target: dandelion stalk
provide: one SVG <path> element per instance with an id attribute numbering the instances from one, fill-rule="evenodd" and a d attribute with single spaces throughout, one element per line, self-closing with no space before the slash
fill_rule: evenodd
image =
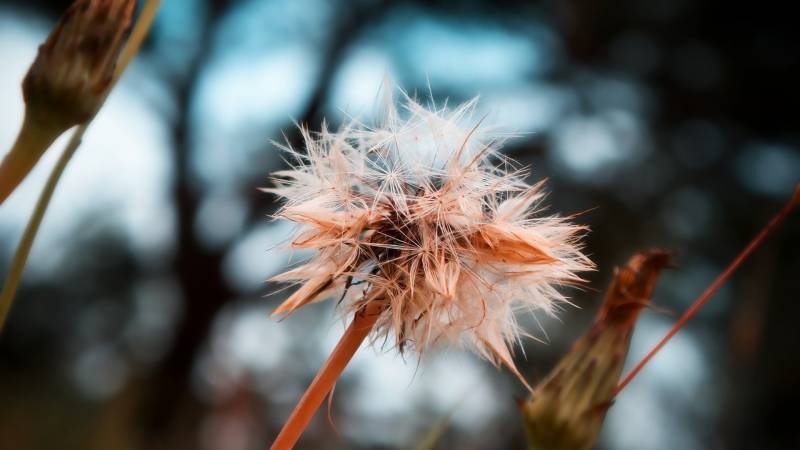
<path id="1" fill-rule="evenodd" d="M 375 337 L 394 344 L 396 350 L 420 352 L 445 343 L 469 348 L 499 367 L 504 365 L 528 387 L 513 361 L 512 346 L 526 334 L 515 319 L 516 310 L 541 310 L 553 315 L 566 298 L 555 286 L 582 283 L 578 272 L 592 269 L 592 262 L 582 253 L 580 239 L 586 229 L 565 218 L 540 214 L 543 183 L 527 184 L 527 172 L 499 152 L 504 136 L 481 126 L 481 120 L 470 120 L 476 102 L 469 102 L 454 109 L 428 109 L 407 96 L 399 109 L 390 99 L 390 87 L 385 86 L 386 108 L 382 112 L 383 122 L 373 127 L 351 121 L 338 132 L 302 130 L 305 142 L 304 153 L 285 146 L 292 168 L 276 173 L 275 186 L 265 190 L 286 199 L 277 217 L 299 224 L 291 248 L 315 250 L 316 254 L 303 263 L 271 279 L 301 285 L 272 314 L 289 314 L 309 304 L 335 297 L 345 316 L 368 311 L 376 303 L 375 315 L 356 340 L 352 330 L 313 385 L 273 449 L 290 448 L 366 333 L 373 327 Z"/>
<path id="2" fill-rule="evenodd" d="M 326 397 L 330 393 L 339 377 L 362 343 L 373 329 L 382 309 L 378 302 L 370 302 L 363 310 L 356 313 L 353 320 L 324 364 L 301 398 L 272 445 L 270 450 L 289 450 L 293 447 Z"/>
<path id="3" fill-rule="evenodd" d="M 153 22 L 161 0 L 147 0 L 125 45 L 121 52 L 108 85 L 91 116 L 76 129 L 63 152 L 49 176 L 29 220 L 11 263 L 11 267 L 0 293 L 0 331 L 2 331 L 32 246 L 40 225 L 59 180 L 66 166 L 80 145 L 83 136 L 92 120 L 114 86 L 139 50 Z"/>
<path id="4" fill-rule="evenodd" d="M 61 17 L 39 50 L 22 83 L 22 92 L 26 107 L 19 138 L 0 166 L 0 203 L 7 198 L 17 185 L 23 180 L 55 139 L 74 126 L 86 123 L 97 113 L 112 84 L 119 55 L 132 19 L 135 0 L 78 0 L 71 5 Z"/>
<path id="5" fill-rule="evenodd" d="M 689 320 L 694 317 L 697 313 L 717 291 L 760 245 L 768 236 L 774 232 L 781 223 L 800 202 L 800 183 L 796 187 L 792 196 L 781 211 L 774 216 L 771 220 L 748 244 L 742 251 L 693 303 L 660 341 L 631 369 L 615 388 L 614 395 L 616 395 L 626 387 L 631 381 L 644 367 Z"/>

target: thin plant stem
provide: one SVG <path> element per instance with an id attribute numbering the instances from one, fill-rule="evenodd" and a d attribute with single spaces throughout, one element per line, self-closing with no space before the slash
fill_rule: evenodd
<path id="1" fill-rule="evenodd" d="M 365 308 L 358 312 L 325 363 L 307 389 L 294 409 L 269 450 L 289 450 L 293 448 L 299 438 L 326 397 L 330 393 L 339 377 L 361 344 L 373 328 L 380 314 L 382 307 L 378 301 L 370 301 Z"/>
<path id="2" fill-rule="evenodd" d="M 77 149 L 87 125 L 81 125 L 72 136 L 65 150 L 60 157 L 48 178 L 44 188 L 37 202 L 33 213 L 26 227 L 13 259 L 10 270 L 0 294 L 0 331 L 2 331 L 6 318 L 10 309 L 35 237 L 45 212 L 59 179 L 71 157 Z"/>
<path id="3" fill-rule="evenodd" d="M 13 258 L 10 269 L 0 293 L 0 333 L 3 329 L 6 318 L 9 312 L 33 243 L 43 218 L 61 175 L 80 144 L 83 136 L 94 116 L 85 123 L 77 127 L 66 147 L 52 171 L 38 199 Z M 114 86 L 139 50 L 153 22 L 161 0 L 148 0 L 144 6 L 137 20 L 126 44 L 121 53 L 114 76 L 108 91 L 110 93 Z"/>
<path id="4" fill-rule="evenodd" d="M 45 151 L 55 140 L 58 136 L 58 131 L 52 127 L 42 126 L 26 114 L 18 135 L 11 149 L 6 155 L 0 165 L 0 205 L 4 202 L 25 177 L 29 173 Z"/>
<path id="5" fill-rule="evenodd" d="M 161 2 L 161 0 L 147 0 L 140 13 L 132 30 L 127 42 L 120 55 L 113 82 L 114 84 L 118 81 L 122 74 L 138 52 L 147 35 L 152 25 Z"/>
<path id="6" fill-rule="evenodd" d="M 630 370 L 614 390 L 614 396 L 618 395 L 643 368 L 661 349 L 708 301 L 733 273 L 762 243 L 780 224 L 797 205 L 800 201 L 800 184 L 795 187 L 793 195 L 781 211 L 774 216 L 771 220 L 748 244 L 742 251 L 693 303 L 660 341 Z"/>

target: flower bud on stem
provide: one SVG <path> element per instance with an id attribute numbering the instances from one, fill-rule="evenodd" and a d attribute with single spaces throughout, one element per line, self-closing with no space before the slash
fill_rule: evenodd
<path id="1" fill-rule="evenodd" d="M 530 450 L 587 450 L 593 446 L 599 433 L 607 410 L 611 405 L 614 387 L 622 370 L 635 324 L 640 312 L 648 303 L 661 270 L 669 264 L 669 254 L 660 250 L 652 250 L 635 254 L 624 267 L 618 269 L 607 291 L 605 299 L 592 327 L 584 336 L 579 339 L 544 380 L 538 384 L 529 398 L 520 406 Z"/>
<path id="2" fill-rule="evenodd" d="M 28 71 L 22 84 L 22 91 L 26 105 L 25 116 L 17 141 L 0 166 L 0 205 L 25 177 L 56 138 L 74 126 L 86 123 L 96 114 L 109 92 L 113 82 L 119 54 L 125 42 L 125 37 L 130 27 L 135 0 L 76 0 L 60 19 L 39 49 L 37 56 Z"/>
<path id="3" fill-rule="evenodd" d="M 78 126 L 49 176 L 28 222 L 16 250 L 7 276 L 0 292 L 0 332 L 2 332 L 5 321 L 9 312 L 29 254 L 40 225 L 59 180 L 68 163 L 80 145 L 83 136 L 97 111 L 141 46 L 153 22 L 161 0 L 147 0 L 129 37 L 117 60 L 112 64 L 113 71 L 106 83 L 102 85 L 103 91 L 93 112 Z M 129 0 L 78 0 L 64 17 L 70 16 L 79 5 L 83 14 L 93 8 L 100 8 L 108 14 L 127 11 L 131 13 L 134 2 Z M 9 182 L 10 192 L 22 180 L 27 173 L 22 173 L 16 184 Z M 34 157 L 37 161 L 46 148 L 38 148 L 40 154 Z M 27 90 L 28 76 L 22 87 Z M 30 105 L 29 93 L 26 93 L 26 101 Z M 26 110 L 26 121 L 29 120 L 30 114 Z M 96 14 L 95 20 L 103 14 Z M 57 131 L 60 129 L 56 126 L 52 129 Z M 57 33 L 55 29 L 50 38 Z M 120 43 L 115 39 L 115 45 Z M 57 29 L 63 24 L 59 23 Z M 5 159 L 3 165 L 7 164 Z"/>

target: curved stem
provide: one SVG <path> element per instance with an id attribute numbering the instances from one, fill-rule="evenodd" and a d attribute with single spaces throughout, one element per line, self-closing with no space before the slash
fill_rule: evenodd
<path id="1" fill-rule="evenodd" d="M 272 450 L 288 450 L 292 449 L 318 409 L 361 344 L 374 326 L 380 314 L 382 306 L 381 302 L 370 301 L 364 309 L 358 312 L 327 360 L 301 398 L 270 448 Z"/>
<path id="2" fill-rule="evenodd" d="M 11 305 L 34 240 L 50 200 L 60 177 L 72 156 L 80 144 L 86 125 L 82 125 L 75 131 L 66 148 L 53 169 L 37 202 L 32 215 L 26 227 L 16 252 L 9 272 L 0 294 L 0 331 L 2 331 L 4 323 Z"/>
<path id="3" fill-rule="evenodd" d="M 791 198 L 780 212 L 774 216 L 768 224 L 757 234 L 731 263 L 693 303 L 667 333 L 626 375 L 614 390 L 614 396 L 624 389 L 630 382 L 668 341 L 689 321 L 716 292 L 733 273 L 761 244 L 780 224 L 785 218 L 800 202 L 800 185 L 797 185 Z"/>
<path id="4" fill-rule="evenodd" d="M 40 225 L 58 182 L 67 164 L 81 143 L 83 136 L 94 117 L 76 129 L 65 149 L 52 171 L 38 200 L 12 260 L 11 267 L 0 293 L 0 332 L 2 331 L 5 321 L 11 306 L 32 246 Z M 161 0 L 148 0 L 141 12 L 136 22 L 126 45 L 122 50 L 113 79 L 108 91 L 110 93 L 114 86 L 139 50 L 153 22 Z"/>

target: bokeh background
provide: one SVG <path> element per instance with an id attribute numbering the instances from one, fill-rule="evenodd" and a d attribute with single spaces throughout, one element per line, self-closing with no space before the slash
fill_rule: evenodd
<path id="1" fill-rule="evenodd" d="M 644 313 L 633 339 L 629 364 L 642 355 L 791 193 L 800 176 L 797 17 L 775 5 L 680 0 L 431 2 L 360 0 L 166 0 L 147 44 L 92 126 L 59 187 L 35 245 L 18 299 L 0 340 L 0 449 L 177 449 L 236 450 L 265 449 L 344 328 L 329 304 L 315 304 L 281 323 L 267 318 L 286 293 L 264 297 L 275 289 L 263 281 L 289 264 L 291 255 L 280 247 L 292 229 L 266 217 L 278 207 L 274 198 L 257 190 L 282 163 L 272 139 L 298 141 L 292 119 L 318 127 L 324 116 L 335 125 L 353 115 L 369 121 L 385 73 L 411 94 L 455 104 L 478 95 L 489 122 L 522 134 L 507 145 L 507 153 L 533 168 L 532 180 L 548 176 L 552 211 L 585 212 L 579 220 L 592 227 L 586 247 L 599 267 L 586 290 L 572 293 L 575 304 L 557 320 L 524 318 L 526 325 L 546 343 L 526 341 L 517 361 L 528 380 L 538 381 L 587 327 L 613 270 L 636 250 L 657 246 L 674 251 L 676 267 L 661 278 L 654 299 L 658 307 Z M 799 449 L 800 361 L 800 217 L 796 213 L 621 395 L 608 416 L 599 449 Z M 440 418 L 450 415 L 441 449 L 523 449 L 524 441 L 515 400 L 525 392 L 513 377 L 466 353 L 445 349 L 422 358 L 364 347 L 339 382 L 330 412 L 333 425 L 321 413 L 302 439 L 301 449 L 412 449 Z M 0 1 L 0 143 L 12 144 L 24 110 L 19 84 L 38 46 L 69 1 L 4 0 Z M 37 195 L 61 147 L 56 145 L 19 190 L 0 209 L 0 273 L 4 273 Z"/>

